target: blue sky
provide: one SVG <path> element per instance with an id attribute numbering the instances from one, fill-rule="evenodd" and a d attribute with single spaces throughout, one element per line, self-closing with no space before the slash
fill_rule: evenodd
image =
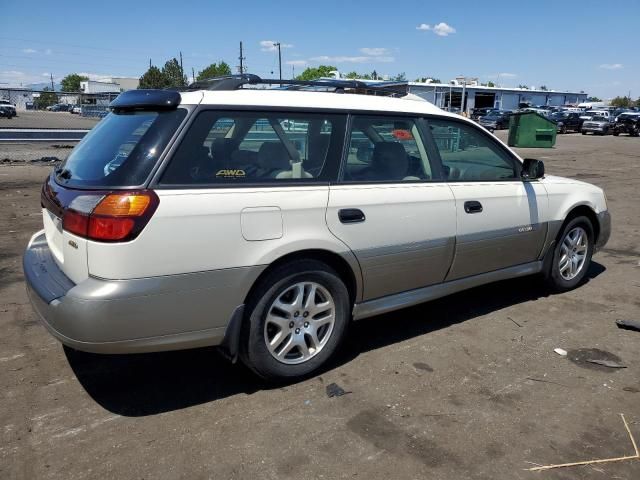
<path id="1" fill-rule="evenodd" d="M 270 43 L 278 40 L 283 46 L 283 76 L 288 77 L 309 65 L 334 64 L 341 71 L 372 72 L 394 75 L 404 71 L 410 80 L 423 76 L 435 76 L 445 81 L 462 74 L 511 86 L 521 84 L 587 92 L 605 98 L 629 93 L 635 98 L 640 97 L 640 65 L 636 39 L 640 21 L 640 1 L 546 1 L 524 2 L 502 1 L 365 1 L 237 1 L 104 1 L 65 2 L 5 0 L 1 9 L 4 21 L 0 37 L 0 82 L 13 85 L 46 81 L 51 72 L 56 80 L 73 71 L 96 76 L 141 76 L 151 59 L 158 67 L 181 51 L 186 73 L 222 59 L 235 67 L 238 63 L 238 42 L 243 40 L 248 71 L 264 76 L 277 75 L 277 55 Z"/>

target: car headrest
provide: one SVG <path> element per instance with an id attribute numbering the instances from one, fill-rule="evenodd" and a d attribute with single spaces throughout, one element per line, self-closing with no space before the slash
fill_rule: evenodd
<path id="1" fill-rule="evenodd" d="M 407 174 L 409 159 L 404 147 L 400 143 L 394 142 L 380 142 L 375 144 L 372 157 L 372 169 L 375 171 L 376 177 L 386 180 L 396 180 L 403 179 Z"/>
<path id="2" fill-rule="evenodd" d="M 258 164 L 260 168 L 267 170 L 285 170 L 290 168 L 290 162 L 287 150 L 283 144 L 279 142 L 264 142 L 261 146 L 258 153 Z"/>
<path id="3" fill-rule="evenodd" d="M 212 158 L 219 160 L 228 158 L 233 148 L 234 139 L 220 138 L 214 138 L 211 144 L 210 151 Z"/>

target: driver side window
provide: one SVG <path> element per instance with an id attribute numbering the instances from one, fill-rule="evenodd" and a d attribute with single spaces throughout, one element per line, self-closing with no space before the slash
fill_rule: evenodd
<path id="1" fill-rule="evenodd" d="M 495 143 L 487 133 L 458 121 L 445 119 L 429 119 L 428 123 L 434 140 L 442 161 L 444 177 L 449 181 L 495 181 L 514 180 L 519 178 L 519 173 L 515 161 Z"/>

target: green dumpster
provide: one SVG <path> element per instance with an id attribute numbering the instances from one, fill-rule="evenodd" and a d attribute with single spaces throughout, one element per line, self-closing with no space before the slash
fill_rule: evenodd
<path id="1" fill-rule="evenodd" d="M 557 128 L 556 123 L 535 112 L 529 111 L 513 113 L 510 118 L 508 141 L 508 145 L 512 147 L 547 148 L 551 148 L 555 145 Z"/>

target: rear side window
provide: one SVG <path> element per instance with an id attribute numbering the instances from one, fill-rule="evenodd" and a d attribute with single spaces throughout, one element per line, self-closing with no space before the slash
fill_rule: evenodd
<path id="1" fill-rule="evenodd" d="M 168 142 L 186 116 L 186 109 L 181 108 L 170 111 L 142 111 L 115 113 L 110 113 L 93 128 L 73 150 L 70 156 L 55 172 L 57 182 L 68 187 L 111 187 L 137 186 L 144 183 Z"/>
<path id="2" fill-rule="evenodd" d="M 454 120 L 440 119 L 429 119 L 428 123 L 434 140 L 441 158 L 445 178 L 450 181 L 486 181 L 519 179 L 516 163 L 488 134 L 476 128 Z"/>
<path id="3" fill-rule="evenodd" d="M 266 112 L 237 112 L 203 111 L 195 119 L 173 156 L 159 183 L 166 185 L 188 185 L 260 183 L 276 183 L 296 181 L 316 181 L 326 178 L 328 170 L 338 169 L 336 159 L 340 157 L 345 121 L 344 117 L 337 115 Z"/>
<path id="4" fill-rule="evenodd" d="M 404 117 L 377 117 L 355 116 L 352 125 L 349 141 L 349 149 L 345 167 L 343 171 L 343 180 L 355 182 L 396 182 L 405 181 L 428 180 L 432 178 L 432 171 L 424 144 L 422 140 L 416 119 Z"/>

